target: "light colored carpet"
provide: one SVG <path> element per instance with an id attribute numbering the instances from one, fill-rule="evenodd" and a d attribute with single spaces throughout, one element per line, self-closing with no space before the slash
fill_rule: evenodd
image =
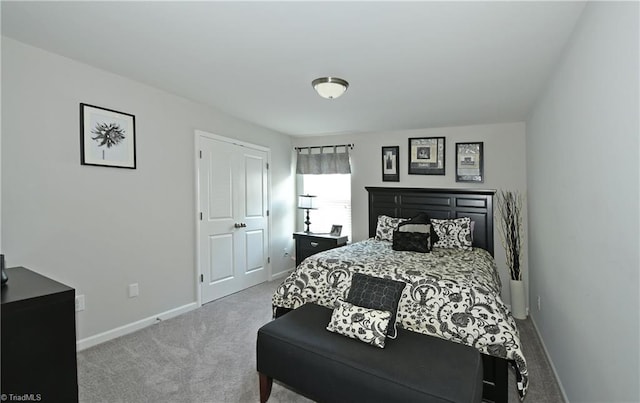
<path id="1" fill-rule="evenodd" d="M 271 319 L 271 296 L 279 282 L 262 284 L 203 306 L 199 309 L 83 351 L 78 353 L 79 401 L 88 403 L 101 402 L 141 402 L 246 403 L 259 401 L 258 380 L 255 361 L 255 346 L 257 330 Z M 530 387 L 525 402 L 538 403 L 559 403 L 563 401 L 556 382 L 530 320 L 518 321 L 525 356 L 528 362 L 530 377 Z M 302 403 L 311 401 L 275 382 L 269 403 Z M 509 402 L 518 402 L 513 373 L 510 373 Z"/>

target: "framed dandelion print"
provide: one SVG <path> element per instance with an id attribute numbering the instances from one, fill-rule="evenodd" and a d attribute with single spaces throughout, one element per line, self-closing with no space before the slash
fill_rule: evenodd
<path id="1" fill-rule="evenodd" d="M 80 126 L 81 148 L 81 164 L 99 166 L 136 169 L 135 126 L 135 116 L 130 114 L 86 104 L 80 102 Z"/>
<path id="2" fill-rule="evenodd" d="M 476 182 L 481 183 L 484 181 L 483 142 L 475 142 L 473 143 L 456 143 L 456 182 Z"/>

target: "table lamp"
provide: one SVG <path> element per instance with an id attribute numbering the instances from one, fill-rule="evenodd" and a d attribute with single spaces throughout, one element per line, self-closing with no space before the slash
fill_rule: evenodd
<path id="1" fill-rule="evenodd" d="M 304 223 L 306 224 L 306 228 L 305 232 L 310 234 L 310 221 L 309 210 L 313 209 L 317 209 L 316 204 L 316 196 L 310 195 L 299 195 L 298 202 L 298 208 L 306 210 L 306 220 Z"/>

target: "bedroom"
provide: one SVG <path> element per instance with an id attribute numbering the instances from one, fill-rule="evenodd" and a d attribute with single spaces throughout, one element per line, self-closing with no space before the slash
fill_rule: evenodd
<path id="1" fill-rule="evenodd" d="M 518 120 L 425 125 L 411 130 L 373 129 L 363 133 L 313 137 L 294 137 L 237 119 L 221 111 L 128 78 L 58 55 L 43 42 L 32 48 L 28 31 L 21 39 L 5 33 L 10 3 L 3 2 L 2 75 L 2 249 L 10 265 L 24 265 L 71 285 L 86 297 L 86 310 L 78 314 L 78 341 L 115 334 L 112 330 L 142 322 L 162 313 L 193 309 L 197 303 L 195 279 L 195 210 L 193 173 L 194 129 L 205 129 L 216 134 L 270 147 L 273 161 L 271 212 L 273 217 L 271 246 L 273 274 L 291 269 L 290 261 L 279 252 L 294 245 L 290 233 L 297 229 L 294 182 L 290 161 L 293 146 L 355 142 L 352 158 L 358 172 L 353 174 L 354 239 L 366 237 L 366 196 L 363 186 L 380 185 L 379 147 L 389 145 L 406 146 L 407 137 L 446 136 L 448 149 L 458 141 L 485 141 L 487 188 L 518 188 L 528 194 L 528 279 L 531 312 L 570 401 L 638 401 L 638 201 L 638 3 L 611 4 L 587 3 L 553 63 L 525 117 Z M 136 114 L 138 167 L 133 171 L 79 166 L 78 105 L 81 101 Z M 449 164 L 447 176 L 426 178 L 401 172 L 401 186 L 457 187 Z M 586 326 L 594 317 L 608 319 L 614 332 Z M 618 290 L 600 298 L 603 266 L 608 270 L 608 287 Z M 598 155 L 598 168 L 585 174 L 583 160 L 589 155 Z M 189 71 L 189 61 L 177 57 L 166 70 Z M 140 296 L 134 300 L 126 297 L 127 284 L 140 283 Z M 300 92 L 314 96 L 308 79 L 300 84 Z M 354 83 L 340 102 L 356 96 L 359 91 Z M 595 240 L 593 227 L 602 233 L 622 236 Z M 592 368 L 591 361 L 618 364 Z M 535 309 L 536 296 L 541 296 L 541 310 Z"/>

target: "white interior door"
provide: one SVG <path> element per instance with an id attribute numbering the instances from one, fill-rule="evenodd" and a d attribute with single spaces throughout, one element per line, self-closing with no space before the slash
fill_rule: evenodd
<path id="1" fill-rule="evenodd" d="M 235 144 L 201 135 L 198 137 L 199 153 L 198 181 L 201 218 L 199 224 L 199 259 L 201 278 L 201 302 L 205 303 L 258 284 L 267 280 L 268 254 L 268 225 L 267 210 L 268 202 L 267 173 L 268 152 L 263 149 Z"/>

